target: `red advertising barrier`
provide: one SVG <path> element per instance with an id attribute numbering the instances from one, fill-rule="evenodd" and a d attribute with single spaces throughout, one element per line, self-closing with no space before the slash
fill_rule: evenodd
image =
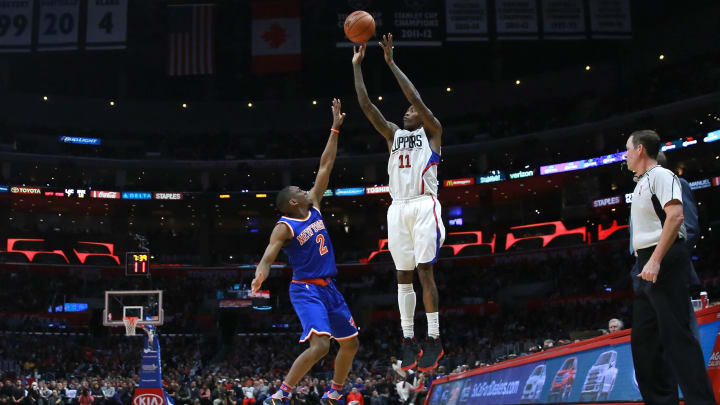
<path id="1" fill-rule="evenodd" d="M 631 330 L 628 329 L 567 345 L 557 347 L 537 353 L 433 380 L 424 405 L 474 404 L 513 404 L 537 402 L 601 404 L 608 403 L 642 403 L 642 398 L 634 381 L 634 369 L 630 352 Z M 701 333 L 700 343 L 708 363 L 708 373 L 717 399 L 720 399 L 720 305 L 696 311 Z M 550 401 L 555 386 L 566 372 L 576 373 L 577 381 L 568 384 L 566 393 Z M 603 384 L 596 383 L 597 376 L 602 376 Z M 536 377 L 542 375 L 541 381 Z"/>

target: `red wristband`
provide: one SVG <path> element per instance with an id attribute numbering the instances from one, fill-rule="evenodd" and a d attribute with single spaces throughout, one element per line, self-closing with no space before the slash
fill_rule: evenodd
<path id="1" fill-rule="evenodd" d="M 330 131 L 336 134 L 339 134 L 340 132 L 340 131 L 333 128 L 331 128 Z"/>

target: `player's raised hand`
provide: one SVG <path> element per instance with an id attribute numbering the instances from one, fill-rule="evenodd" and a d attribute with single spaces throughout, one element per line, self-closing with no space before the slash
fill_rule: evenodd
<path id="1" fill-rule="evenodd" d="M 256 272 L 255 278 L 252 280 L 251 285 L 251 292 L 252 294 L 256 294 L 259 290 L 264 280 L 264 276 L 262 272 Z"/>
<path id="2" fill-rule="evenodd" d="M 342 125 L 346 114 L 341 111 L 341 99 L 333 99 L 331 108 L 333 117 L 333 121 L 332 128 L 336 130 Z"/>
<path id="3" fill-rule="evenodd" d="M 358 46 L 353 46 L 353 50 L 354 54 L 353 53 L 352 63 L 355 65 L 360 65 L 365 56 L 365 52 L 367 44 L 366 42 L 365 42 Z"/>
<path id="4" fill-rule="evenodd" d="M 393 63 L 393 38 L 391 33 L 386 34 L 388 35 L 383 35 L 383 41 L 379 42 L 379 46 L 383 49 L 384 53 L 384 57 L 387 64 Z"/>

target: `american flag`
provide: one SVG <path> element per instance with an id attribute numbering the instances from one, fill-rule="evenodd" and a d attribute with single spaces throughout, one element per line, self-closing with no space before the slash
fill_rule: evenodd
<path id="1" fill-rule="evenodd" d="M 215 50 L 214 44 L 215 28 L 214 18 L 215 12 L 215 5 L 168 5 L 168 26 L 169 30 L 168 53 L 169 58 L 168 71 L 169 76 L 196 75 L 213 74 Z"/>

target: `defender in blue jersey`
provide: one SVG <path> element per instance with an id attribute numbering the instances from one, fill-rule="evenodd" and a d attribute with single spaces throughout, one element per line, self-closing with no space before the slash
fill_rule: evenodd
<path id="1" fill-rule="evenodd" d="M 280 389 L 264 402 L 265 405 L 288 404 L 291 392 L 303 376 L 329 352 L 331 338 L 341 345 L 335 360 L 335 370 L 331 388 L 322 398 L 323 404 L 334 404 L 342 397 L 343 387 L 359 345 L 357 328 L 344 298 L 336 288 L 333 279 L 337 274 L 333 247 L 321 213 L 318 208 L 327 187 L 336 156 L 339 131 L 345 116 L 341 111 L 341 100 L 334 99 L 332 104 L 333 122 L 327 144 L 322 156 L 314 187 L 308 192 L 294 186 L 286 187 L 278 194 L 276 205 L 283 215 L 276 224 L 262 259 L 258 265 L 252 285 L 252 292 L 258 291 L 263 281 L 267 279 L 272 264 L 281 250 L 286 252 L 293 271 L 292 282 L 290 286 L 290 299 L 303 327 L 300 343 L 309 341 L 310 346 L 295 360 Z"/>

